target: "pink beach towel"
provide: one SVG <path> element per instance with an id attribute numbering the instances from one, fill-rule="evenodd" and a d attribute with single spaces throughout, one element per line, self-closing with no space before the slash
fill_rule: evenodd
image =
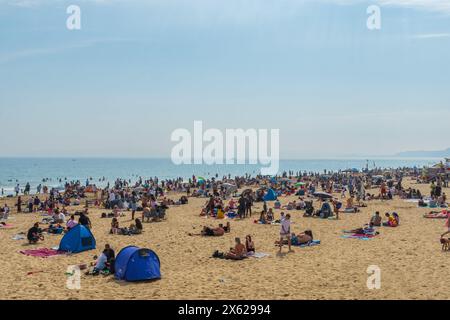
<path id="1" fill-rule="evenodd" d="M 0 229 L 9 229 L 13 228 L 13 225 L 9 224 L 0 224 Z"/>
<path id="2" fill-rule="evenodd" d="M 61 255 L 65 254 L 67 252 L 52 249 L 44 248 L 40 248 L 38 249 L 23 250 L 19 252 L 24 255 L 31 256 L 45 258 L 54 256 Z"/>

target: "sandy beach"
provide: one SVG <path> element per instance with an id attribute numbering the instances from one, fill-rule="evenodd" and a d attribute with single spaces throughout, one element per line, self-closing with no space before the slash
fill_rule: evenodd
<path id="1" fill-rule="evenodd" d="M 321 240 L 321 245 L 305 248 L 294 247 L 294 252 L 288 253 L 286 248 L 280 256 L 274 242 L 279 236 L 279 226 L 254 224 L 253 220 L 259 218 L 255 212 L 253 218 L 240 221 L 231 221 L 232 232 L 222 237 L 191 237 L 188 232 L 199 232 L 203 225 L 217 226 L 221 221 L 198 216 L 205 202 L 204 198 L 189 198 L 189 204 L 182 206 L 172 206 L 167 212 L 167 220 L 157 223 L 144 223 L 144 234 L 133 236 L 109 235 L 111 219 L 100 219 L 101 213 L 109 210 L 90 207 L 90 215 L 98 249 L 67 256 L 59 256 L 44 259 L 22 255 L 18 252 L 25 249 L 58 246 L 61 235 L 47 235 L 44 241 L 34 245 L 27 245 L 25 240 L 11 240 L 15 234 L 27 231 L 34 222 L 42 221 L 39 214 L 15 213 L 16 198 L 0 199 L 0 205 L 6 201 L 13 210 L 10 221 L 14 228 L 0 230 L 0 258 L 2 262 L 0 268 L 3 278 L 0 295 L 2 299 L 226 299 L 448 299 L 445 272 L 450 253 L 441 251 L 439 237 L 445 230 L 445 219 L 426 219 L 421 216 L 431 209 L 418 208 L 416 203 L 409 203 L 396 197 L 393 201 L 372 200 L 358 213 L 342 213 L 339 220 L 326 220 L 303 217 L 303 211 L 288 211 L 292 216 L 292 231 L 297 233 L 306 229 L 313 230 L 315 238 Z M 124 246 L 133 245 L 149 248 L 157 253 L 161 261 L 162 280 L 140 283 L 130 283 L 117 281 L 112 277 L 82 275 L 80 291 L 66 289 L 67 266 L 91 262 L 94 255 L 99 254 L 106 243 L 110 243 L 117 254 Z M 397 228 L 379 227 L 380 235 L 368 241 L 341 238 L 343 230 L 356 228 L 366 224 L 375 211 L 400 213 L 401 225 Z M 241 261 L 219 260 L 210 257 L 215 250 L 225 251 L 234 244 L 234 237 L 244 238 L 248 234 L 252 235 L 258 252 L 269 253 L 268 257 L 259 259 L 251 258 Z M 368 265 L 378 265 L 381 269 L 381 290 L 369 290 L 366 285 Z M 405 179 L 404 186 L 420 189 L 424 195 L 429 193 L 429 184 L 417 184 Z M 128 212 L 126 216 L 119 219 L 122 225 L 130 225 L 132 215 Z M 279 198 L 283 204 L 298 198 L 294 196 Z M 255 203 L 254 212 L 262 211 L 262 203 Z M 168 193 L 169 198 L 178 199 L 180 194 Z M 449 195 L 450 189 L 444 187 L 443 192 Z M 282 210 L 275 210 L 277 218 Z"/>

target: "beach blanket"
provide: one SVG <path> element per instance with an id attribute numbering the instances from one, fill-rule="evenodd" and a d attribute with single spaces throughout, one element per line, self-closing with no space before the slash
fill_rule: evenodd
<path id="1" fill-rule="evenodd" d="M 36 249 L 24 250 L 20 251 L 20 253 L 28 256 L 39 257 L 44 258 L 51 257 L 59 255 L 63 255 L 67 253 L 65 252 L 52 249 L 44 248 L 38 248 L 40 249 Z"/>
<path id="2" fill-rule="evenodd" d="M 371 234 L 348 234 L 341 236 L 341 238 L 348 239 L 354 239 L 365 240 L 369 240 L 375 237 L 377 235 Z"/>
<path id="3" fill-rule="evenodd" d="M 268 223 L 262 223 L 261 221 L 257 220 L 255 220 L 254 223 L 256 224 L 271 225 L 279 226 L 282 224 L 279 222 L 275 222 L 275 221 Z"/>
<path id="4" fill-rule="evenodd" d="M 291 245 L 296 246 L 302 248 L 314 246 L 320 245 L 321 241 L 319 240 L 314 240 L 310 242 L 305 244 L 293 244 Z"/>
<path id="5" fill-rule="evenodd" d="M 22 240 L 26 239 L 25 235 L 23 234 L 17 234 L 13 236 L 12 239 L 13 240 Z"/>
<path id="6" fill-rule="evenodd" d="M 424 218 L 433 219 L 445 219 L 449 216 L 445 213 L 428 213 L 423 215 Z"/>
<path id="7" fill-rule="evenodd" d="M 232 219 L 238 217 L 238 214 L 234 212 L 228 212 L 227 214 L 226 212 L 226 217 Z"/>
<path id="8" fill-rule="evenodd" d="M 253 253 L 249 253 L 248 252 L 247 257 L 256 258 L 262 258 L 267 257 L 270 255 L 267 253 L 259 252 L 255 252 Z"/>

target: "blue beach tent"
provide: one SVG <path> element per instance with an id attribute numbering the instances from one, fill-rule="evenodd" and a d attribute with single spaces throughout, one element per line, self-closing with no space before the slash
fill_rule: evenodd
<path id="1" fill-rule="evenodd" d="M 275 201 L 277 198 L 277 196 L 274 190 L 273 189 L 269 189 L 267 193 L 267 194 L 264 195 L 263 200 L 266 201 Z"/>
<path id="2" fill-rule="evenodd" d="M 160 262 L 159 258 L 155 252 L 149 249 L 141 248 L 134 246 L 129 246 L 122 249 L 117 256 L 115 262 L 115 276 L 117 280 L 134 281 L 140 281 L 157 279 L 161 279 L 160 266 Z"/>
<path id="3" fill-rule="evenodd" d="M 65 251 L 75 253 L 83 252 L 84 251 L 91 250 L 96 248 L 96 242 L 94 237 L 90 230 L 82 225 L 78 224 L 69 231 L 69 232 L 65 234 L 60 243 L 59 248 L 60 251 Z"/>

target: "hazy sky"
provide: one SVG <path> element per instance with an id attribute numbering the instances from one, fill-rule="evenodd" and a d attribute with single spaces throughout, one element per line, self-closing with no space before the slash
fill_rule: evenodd
<path id="1" fill-rule="evenodd" d="M 440 0 L 133 0 L 61 1 L 53 0 L 0 0 L 0 156 L 120 156 L 169 157 L 171 148 L 170 133 L 177 128 L 192 129 L 194 120 L 202 120 L 206 128 L 280 128 L 282 158 L 332 157 L 359 154 L 384 155 L 406 150 L 427 149 L 443 149 L 449 147 L 450 91 L 450 0 Z M 66 27 L 66 7 L 74 3 L 81 7 L 81 30 L 70 31 Z M 381 31 L 369 31 L 366 26 L 368 4 L 379 4 L 381 8 Z"/>

